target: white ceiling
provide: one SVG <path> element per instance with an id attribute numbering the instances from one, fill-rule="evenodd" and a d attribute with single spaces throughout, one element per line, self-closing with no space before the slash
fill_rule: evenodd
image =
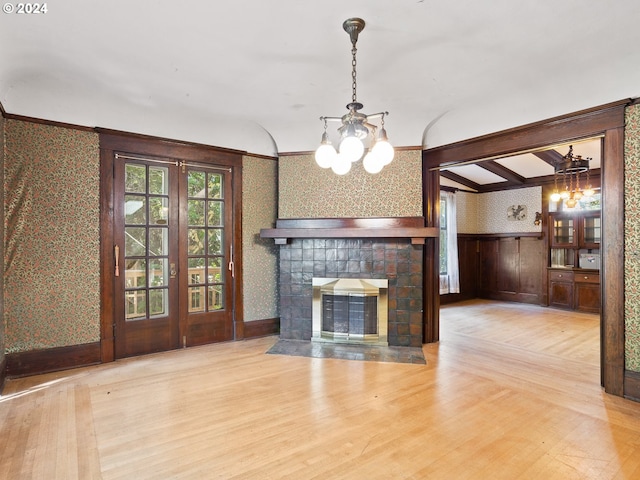
<path id="1" fill-rule="evenodd" d="M 315 150 L 322 132 L 321 115 L 341 116 L 351 98 L 351 45 L 341 23 L 349 17 L 361 17 L 368 23 L 358 40 L 358 100 L 364 104 L 364 114 L 389 110 L 386 125 L 390 140 L 395 146 L 437 146 L 640 95 L 640 2 L 636 0 L 597 1 L 593 0 L 394 0 L 326 0 L 322 2 L 245 0 L 232 2 L 148 0 L 67 0 L 47 2 L 47 14 L 0 14 L 0 101 L 7 113 L 93 127 L 101 127 L 239 149 L 262 155 Z"/>

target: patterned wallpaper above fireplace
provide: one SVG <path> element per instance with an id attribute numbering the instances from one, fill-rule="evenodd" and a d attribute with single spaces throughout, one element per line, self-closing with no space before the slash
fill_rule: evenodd
<path id="1" fill-rule="evenodd" d="M 359 162 L 344 176 L 336 175 L 330 170 L 321 169 L 316 163 L 312 155 L 281 156 L 279 160 L 279 218 L 322 218 L 345 217 L 407 217 L 423 215 L 422 206 L 422 163 L 420 150 L 397 151 L 393 162 L 381 172 L 375 175 L 368 174 Z"/>

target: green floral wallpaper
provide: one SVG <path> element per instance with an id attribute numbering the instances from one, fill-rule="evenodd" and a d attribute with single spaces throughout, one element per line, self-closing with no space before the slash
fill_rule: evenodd
<path id="1" fill-rule="evenodd" d="M 4 264 L 3 261 L 0 265 L 0 366 L 5 358 L 5 322 L 3 321 L 4 315 L 4 271 L 3 273 Z M 5 146 L 5 118 L 0 114 L 0 185 L 4 184 L 4 168 Z M 4 239 L 4 207 L 0 211 L 0 239 Z M 0 240 L 0 258 L 4 258 L 4 242 Z M 0 189 L 0 204 L 4 206 L 4 189 Z"/>
<path id="2" fill-rule="evenodd" d="M 272 239 L 260 239 L 259 234 L 261 228 L 269 228 L 275 224 L 277 213 L 277 161 L 246 156 L 243 159 L 243 216 L 242 220 L 243 238 L 243 268 L 244 320 L 248 321 L 274 318 L 278 317 L 278 291 L 277 282 L 278 250 Z"/>
<path id="3" fill-rule="evenodd" d="M 640 207 L 640 105 L 634 105 L 626 109 L 625 146 L 624 145 L 625 171 L 625 271 L 625 369 L 640 373 Z"/>
<path id="4" fill-rule="evenodd" d="M 95 342 L 99 340 L 99 154 L 98 135 L 94 133 L 14 120 L 5 120 L 5 163 L 4 167 L 5 221 L 4 284 L 6 349 L 8 353 Z"/>
<path id="5" fill-rule="evenodd" d="M 313 155 L 283 156 L 279 161 L 279 218 L 377 217 L 422 216 L 422 162 L 420 149 L 410 151 L 396 151 L 394 161 L 377 175 L 368 174 L 362 167 L 362 162 L 357 162 L 349 173 L 343 176 L 334 174 L 330 169 L 322 169 L 316 164 Z"/>

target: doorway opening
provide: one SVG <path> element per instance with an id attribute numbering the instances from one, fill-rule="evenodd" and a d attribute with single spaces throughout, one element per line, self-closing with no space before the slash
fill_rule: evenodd
<path id="1" fill-rule="evenodd" d="M 439 213 L 440 170 L 444 167 L 474 162 L 483 159 L 499 159 L 515 153 L 536 151 L 548 145 L 557 145 L 582 139 L 602 137 L 602 156 L 606 161 L 601 170 L 601 184 L 603 196 L 602 212 L 601 287 L 602 308 L 601 319 L 601 370 L 602 384 L 607 392 L 620 396 L 624 394 L 624 326 L 623 309 L 624 275 L 623 260 L 619 254 L 619 246 L 623 244 L 624 232 L 619 213 L 623 211 L 623 156 L 624 112 L 628 102 L 626 100 L 610 104 L 458 143 L 423 151 L 423 172 L 425 217 L 429 226 L 439 226 Z M 435 300 L 427 306 L 424 319 L 423 340 L 427 343 L 439 340 L 439 288 L 438 277 L 435 267 L 437 263 L 439 239 L 429 240 L 425 248 L 426 296 Z"/>

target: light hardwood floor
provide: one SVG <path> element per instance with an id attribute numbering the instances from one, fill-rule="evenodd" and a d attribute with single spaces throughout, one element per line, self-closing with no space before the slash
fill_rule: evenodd
<path id="1" fill-rule="evenodd" d="M 109 364 L 48 375 L 8 381 L 0 401 L 0 477 L 10 479 L 398 479 L 640 479 L 640 404 L 604 394 L 599 385 L 599 317 L 531 306 L 480 301 L 442 307 L 441 343 L 423 346 L 428 365 L 367 362 L 264 354 L 276 337 L 206 346 L 123 360 Z"/>

